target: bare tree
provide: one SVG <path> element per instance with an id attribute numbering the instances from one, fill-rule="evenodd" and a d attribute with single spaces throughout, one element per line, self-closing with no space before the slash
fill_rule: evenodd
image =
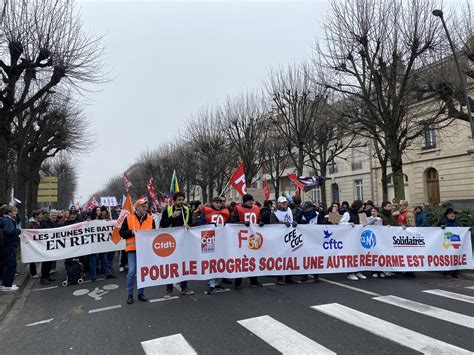
<path id="1" fill-rule="evenodd" d="M 59 84 L 79 89 L 81 83 L 97 82 L 102 80 L 100 59 L 103 51 L 101 39 L 85 32 L 80 17 L 76 14 L 73 0 L 32 0 L 30 1 L 4 1 L 2 17 L 0 24 L 0 71 L 3 79 L 0 86 L 0 171 L 7 171 L 7 162 L 12 136 L 12 127 L 15 117 L 32 107 L 35 103 Z M 6 174 L 0 174 L 0 200 L 5 200 L 8 190 Z"/>
<path id="2" fill-rule="evenodd" d="M 447 123 L 447 118 L 438 112 L 432 113 L 416 104 L 421 100 L 414 93 L 420 73 L 419 69 L 432 50 L 440 45 L 442 29 L 440 22 L 431 14 L 433 2 L 428 0 L 415 0 L 408 2 L 397 0 L 367 0 L 353 1 L 333 1 L 324 26 L 327 51 L 319 48 L 319 56 L 323 61 L 320 72 L 326 86 L 339 93 L 347 100 L 357 102 L 364 111 L 356 111 L 347 117 L 346 125 L 362 125 L 364 137 L 375 139 L 380 148 L 388 154 L 389 160 L 391 166 L 396 200 L 405 199 L 403 165 L 403 153 L 413 141 L 420 138 L 430 124 Z"/>
<path id="3" fill-rule="evenodd" d="M 230 143 L 232 149 L 244 164 L 246 181 L 247 186 L 250 186 L 257 175 L 262 165 L 262 161 L 258 159 L 260 150 L 265 144 L 267 129 L 267 123 L 265 119 L 265 112 L 264 105 L 261 98 L 253 94 L 247 94 L 234 99 L 229 99 L 218 111 L 218 117 L 223 123 L 223 128 Z"/>
<path id="4" fill-rule="evenodd" d="M 74 157 L 69 156 L 66 154 L 60 154 L 59 156 L 49 159 L 42 164 L 40 174 L 47 176 L 54 176 L 58 177 L 58 201 L 56 204 L 58 208 L 69 208 L 71 203 L 74 203 L 74 196 L 77 189 L 77 182 L 78 178 L 77 173 L 76 166 L 74 162 Z"/>

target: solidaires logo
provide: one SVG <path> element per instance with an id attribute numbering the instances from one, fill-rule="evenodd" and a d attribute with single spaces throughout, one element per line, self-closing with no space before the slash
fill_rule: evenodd
<path id="1" fill-rule="evenodd" d="M 376 245 L 376 236 L 374 232 L 370 230 L 364 230 L 361 234 L 360 238 L 360 242 L 363 247 L 367 249 L 371 249 L 375 247 Z"/>

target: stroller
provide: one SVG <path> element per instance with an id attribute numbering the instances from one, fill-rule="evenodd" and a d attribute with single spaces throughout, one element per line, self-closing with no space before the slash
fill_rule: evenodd
<path id="1" fill-rule="evenodd" d="M 66 280 L 62 282 L 62 286 L 66 286 L 69 284 L 82 284 L 84 280 L 84 276 L 83 265 L 79 260 L 80 259 L 69 259 L 65 261 L 66 276 Z"/>

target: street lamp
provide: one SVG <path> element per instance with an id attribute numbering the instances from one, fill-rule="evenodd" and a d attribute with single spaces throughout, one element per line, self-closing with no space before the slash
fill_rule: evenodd
<path id="1" fill-rule="evenodd" d="M 453 44 L 445 21 L 443 15 L 443 11 L 439 9 L 432 10 L 433 15 L 440 18 L 442 22 L 443 27 L 446 33 L 448 41 L 450 45 L 453 55 L 454 60 L 456 67 L 461 83 L 464 92 L 466 104 L 466 108 L 468 113 L 471 130 L 471 139 L 474 139 L 474 124 L 471 110 L 470 105 L 466 83 L 465 75 L 463 75 L 456 55 L 456 51 Z"/>

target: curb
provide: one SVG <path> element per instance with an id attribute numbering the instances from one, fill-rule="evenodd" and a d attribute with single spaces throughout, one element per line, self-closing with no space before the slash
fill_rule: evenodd
<path id="1" fill-rule="evenodd" d="M 26 286 L 27 282 L 30 280 L 28 263 L 23 267 L 23 269 L 19 275 L 15 277 L 15 284 L 19 287 L 19 291 L 8 293 L 0 292 L 0 322 L 4 319 L 8 312 L 13 306 L 16 301 L 20 297 L 21 293 Z"/>

